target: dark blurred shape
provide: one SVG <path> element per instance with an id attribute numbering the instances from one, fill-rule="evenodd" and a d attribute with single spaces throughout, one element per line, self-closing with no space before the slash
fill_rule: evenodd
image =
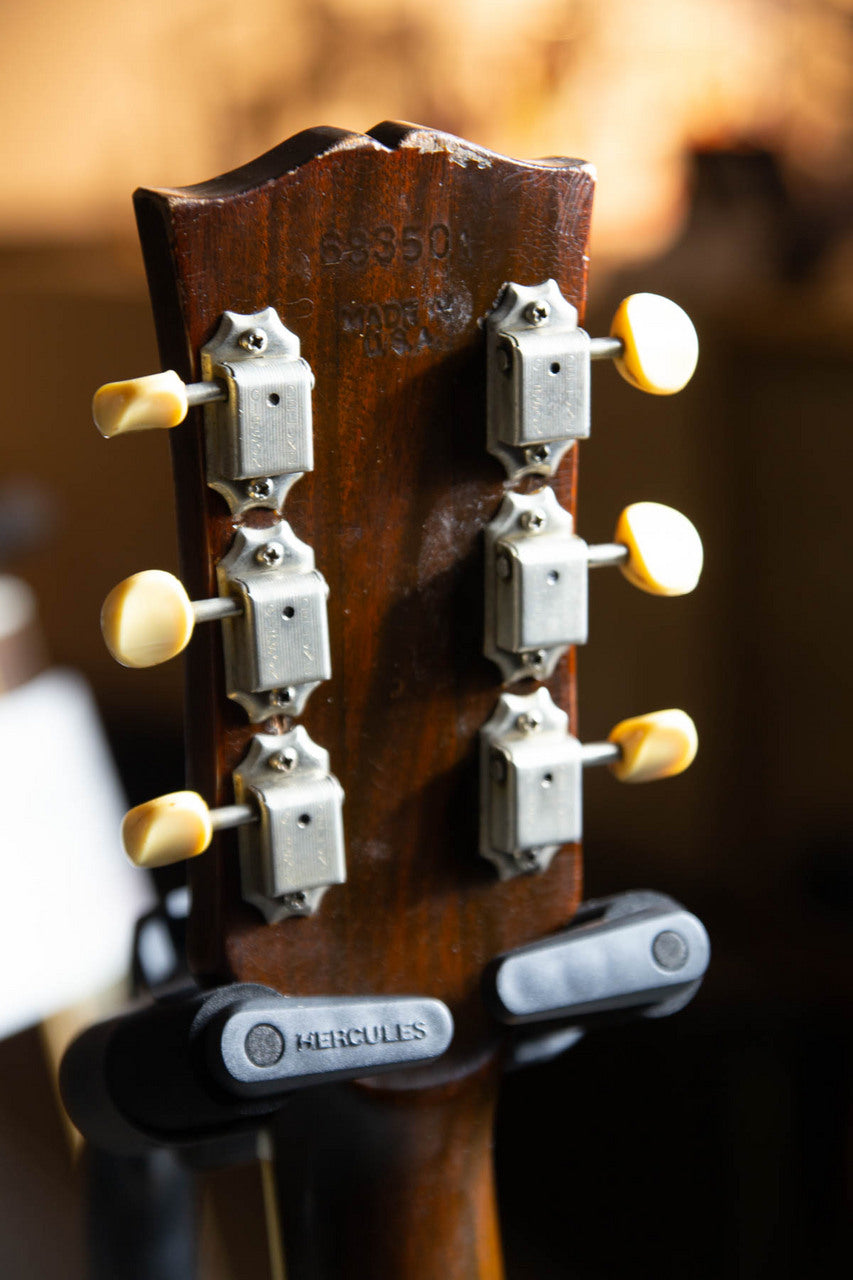
<path id="1" fill-rule="evenodd" d="M 849 212 L 844 203 L 827 205 L 823 200 L 807 201 L 802 190 L 792 192 L 776 155 L 764 149 L 745 147 L 737 151 L 708 151 L 697 154 L 694 166 L 693 212 L 686 235 L 697 229 L 696 222 L 709 223 L 734 214 L 736 230 L 740 230 L 749 222 L 762 233 L 756 250 L 772 267 L 779 280 L 794 284 L 805 283 L 818 267 L 823 256 L 850 227 Z"/>
<path id="2" fill-rule="evenodd" d="M 845 1200 L 853 1043 L 848 1025 L 803 1006 L 743 1005 L 715 1011 L 702 1007 L 701 998 L 688 1011 L 660 1027 L 634 1025 L 590 1038 L 537 1074 L 515 1074 L 505 1081 L 499 1118 L 497 1154 L 509 1276 L 514 1280 L 711 1280 L 761 1280 L 846 1274 L 853 1239 Z M 529 1158 L 533 1147 L 548 1153 L 552 1173 L 532 1178 Z"/>
<path id="3" fill-rule="evenodd" d="M 24 553 L 41 547 L 55 535 L 56 525 L 56 497 L 32 478 L 23 477 L 13 481 L 7 478 L 0 485 L 0 566 L 4 567 Z"/>
<path id="4" fill-rule="evenodd" d="M 118 1156 L 90 1147 L 85 1154 L 87 1181 L 87 1239 L 89 1254 L 88 1280 L 188 1280 L 197 1275 L 197 1213 L 195 1180 L 173 1151 L 163 1148 L 134 1157 Z"/>
<path id="5" fill-rule="evenodd" d="M 849 926 L 853 929 L 853 831 L 838 831 L 835 837 L 825 833 L 814 840 L 800 854 L 798 860 L 804 891 L 816 905 L 829 914 L 846 920 Z"/>
<path id="6" fill-rule="evenodd" d="M 559 1061 L 505 1082 L 497 1147 L 512 1280 L 614 1280 L 627 1275 L 658 1280 L 782 1280 L 846 1272 L 853 1243 L 849 1206 L 853 1185 L 850 1157 L 853 969 L 849 928 L 853 901 L 853 788 L 850 784 L 850 585 L 851 363 L 853 204 L 791 180 L 783 162 L 765 150 L 746 148 L 695 156 L 692 204 L 682 236 L 666 255 L 592 287 L 589 327 L 596 332 L 622 294 L 646 287 L 673 297 L 690 312 L 700 336 L 700 362 L 692 385 L 668 405 L 634 396 L 603 375 L 594 385 L 593 430 L 580 465 L 580 534 L 595 540 L 625 502 L 648 498 L 672 504 L 696 522 L 705 543 L 705 574 L 695 595 L 669 603 L 624 596 L 603 576 L 591 585 L 589 643 L 579 656 L 581 733 L 589 736 L 638 705 L 683 705 L 697 721 L 701 746 L 693 768 L 662 792 L 608 789 L 591 771 L 585 790 L 585 892 L 603 895 L 642 881 L 689 903 L 709 929 L 713 956 L 703 988 L 688 1010 L 657 1029 L 636 1025 L 587 1039 Z M 543 1133 L 560 1166 L 554 1181 L 529 1178 L 530 1135 Z"/>

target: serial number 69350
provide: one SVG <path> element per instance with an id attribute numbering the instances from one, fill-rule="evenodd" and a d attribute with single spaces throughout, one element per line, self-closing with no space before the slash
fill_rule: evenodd
<path id="1" fill-rule="evenodd" d="M 320 241 L 320 255 L 323 266 L 348 265 L 355 268 L 366 266 L 371 261 L 387 267 L 397 260 L 413 264 L 423 259 L 441 260 L 448 257 L 454 247 L 450 229 L 445 223 L 437 223 L 425 228 L 414 224 L 397 227 L 387 224 L 368 229 L 356 228 L 341 234 L 332 231 L 324 233 Z M 464 232 L 459 238 L 459 245 L 464 247 Z"/>

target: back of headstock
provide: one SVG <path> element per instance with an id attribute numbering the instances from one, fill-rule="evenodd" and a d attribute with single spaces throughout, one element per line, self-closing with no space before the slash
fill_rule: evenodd
<path id="1" fill-rule="evenodd" d="M 187 758 L 189 783 L 227 826 L 243 824 L 243 879 L 235 831 L 211 833 L 204 806 L 179 811 L 191 860 L 190 963 L 202 984 L 258 983 L 292 997 L 427 995 L 448 1005 L 455 1027 L 450 1048 L 436 1061 L 304 1096 L 283 1114 L 280 1130 L 292 1158 L 279 1162 L 292 1274 L 496 1278 L 501 1272 L 490 1158 L 491 1115 L 508 1034 L 482 997 L 483 977 L 494 958 L 568 927 L 581 900 L 579 774 L 599 760 L 639 780 L 684 768 L 694 748 L 689 721 L 632 722 L 611 743 L 582 747 L 576 740 L 573 648 L 585 638 L 585 616 L 558 625 L 539 583 L 552 585 L 563 613 L 580 608 L 563 578 L 579 583 L 593 563 L 621 563 L 644 589 L 677 595 L 698 569 L 689 529 L 681 565 L 667 562 L 674 513 L 627 513 L 612 544 L 590 549 L 574 535 L 577 445 L 587 432 L 589 360 L 615 355 L 639 383 L 650 368 L 629 314 L 614 338 L 591 342 L 576 325 L 583 311 L 593 174 L 581 161 L 517 162 L 427 130 L 386 123 L 364 137 L 325 129 L 301 134 L 247 167 L 190 190 L 137 192 L 136 206 L 163 363 L 191 387 L 189 416 L 171 433 L 184 588 L 217 623 L 200 629 L 187 650 Z M 292 681 L 233 698 L 237 614 L 268 637 L 254 661 L 275 666 L 290 623 L 304 627 Z M 264 398 L 237 467 L 211 444 L 239 389 L 223 403 L 222 382 L 255 378 L 246 395 Z M 171 815 L 145 807 L 127 836 L 143 861 L 160 861 Z M 246 462 L 268 449 L 263 425 L 282 409 L 280 454 L 300 459 L 282 479 Z M 275 624 L 263 620 L 264 572 L 296 566 L 309 586 L 274 598 Z M 284 864 L 282 893 L 258 906 L 257 886 L 247 891 L 247 868 L 265 857 Z M 304 846 L 328 871 L 326 892 L 291 877 L 312 822 L 324 839 Z M 272 391 L 257 357 L 279 353 L 290 362 L 285 392 Z M 345 792 L 343 845 L 336 832 L 336 778 Z M 107 611 L 108 630 L 129 606 L 122 592 Z M 268 831 L 297 824 L 271 855 Z M 320 1031 L 312 1050 L 335 1049 L 334 1031 Z M 553 430 L 568 403 L 580 421 Z M 304 443 L 310 394 L 312 463 Z M 195 623 L 184 608 L 181 644 Z M 304 730 L 322 754 L 306 753 Z"/>
<path id="2" fill-rule="evenodd" d="M 190 925 L 193 968 L 207 980 L 259 981 L 298 994 L 431 991 L 459 1010 L 469 1006 L 481 1040 L 487 1035 L 475 998 L 483 967 L 492 956 L 568 922 L 580 897 L 579 850 L 567 850 L 549 875 L 501 882 L 478 856 L 477 735 L 492 711 L 501 677 L 482 652 L 482 531 L 503 497 L 505 476 L 486 448 L 484 324 L 504 281 L 557 279 L 566 297 L 583 306 L 592 175 L 578 163 L 519 164 L 432 133 L 386 126 L 365 137 L 304 134 L 244 171 L 185 193 L 138 193 L 136 200 L 164 364 L 192 382 L 200 376 L 198 353 L 226 310 L 252 314 L 270 305 L 296 334 L 316 379 L 313 400 L 314 467 L 288 493 L 283 513 L 327 580 L 332 677 L 314 692 L 299 720 L 326 750 L 346 795 L 347 882 L 329 890 L 315 916 L 269 924 L 242 900 L 232 836 L 191 864 L 194 906 Z M 253 732 L 240 708 L 225 697 L 219 637 L 211 626 L 197 636 L 187 655 L 187 729 L 190 784 L 213 803 L 232 803 L 232 775 Z M 232 542 L 235 524 L 222 498 L 205 484 L 201 424 L 189 423 L 172 432 L 183 579 L 192 598 L 216 595 L 215 566 Z M 570 667 L 564 662 L 549 683 L 558 706 L 573 707 Z M 572 510 L 576 460 L 570 455 L 555 478 L 562 504 Z M 454 1054 L 469 1056 L 473 1030 L 458 1018 Z M 275 512 L 255 507 L 242 518 L 256 528 L 273 523 Z"/>

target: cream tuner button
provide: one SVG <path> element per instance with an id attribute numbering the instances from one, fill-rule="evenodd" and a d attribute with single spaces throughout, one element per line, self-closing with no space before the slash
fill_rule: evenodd
<path id="1" fill-rule="evenodd" d="M 257 820 L 254 810 L 249 805 L 234 805 L 212 810 L 196 792 L 179 790 L 135 807 L 126 814 L 122 824 L 122 840 L 127 857 L 137 866 L 144 868 L 164 866 L 198 856 L 208 848 L 215 830 Z"/>
<path id="2" fill-rule="evenodd" d="M 672 508 L 655 502 L 639 502 L 626 507 L 619 518 L 614 535 L 614 542 L 627 548 L 627 560 L 620 565 L 622 572 L 632 584 L 649 593 L 662 596 L 679 596 L 691 592 L 697 585 L 703 567 L 703 548 L 699 534 L 688 518 Z"/>
<path id="3" fill-rule="evenodd" d="M 241 612 L 240 606 L 228 597 L 192 602 L 178 579 L 163 570 L 149 570 L 135 574 L 119 583 L 106 598 L 101 613 L 101 628 L 106 645 L 113 657 L 124 666 L 138 668 L 153 666 L 168 660 L 183 651 L 191 638 L 196 622 L 231 616 Z"/>
<path id="4" fill-rule="evenodd" d="M 626 719 L 615 726 L 609 735 L 608 742 L 619 749 L 619 756 L 608 764 L 616 778 L 624 782 L 640 783 L 675 776 L 690 767 L 698 748 L 698 736 L 694 722 L 683 710 L 669 709 Z"/>
<path id="5" fill-rule="evenodd" d="M 634 386 L 651 394 L 668 395 L 681 390 L 693 375 L 698 359 L 698 338 L 691 320 L 681 307 L 666 298 L 651 293 L 637 293 L 624 298 L 613 317 L 609 339 L 593 340 L 591 351 L 593 357 L 612 356 L 621 375 Z"/>
<path id="6" fill-rule="evenodd" d="M 104 385 L 95 393 L 92 406 L 94 423 L 105 438 L 148 429 L 169 429 L 184 421 L 189 407 L 225 398 L 225 390 L 216 382 L 185 384 L 173 370 Z"/>

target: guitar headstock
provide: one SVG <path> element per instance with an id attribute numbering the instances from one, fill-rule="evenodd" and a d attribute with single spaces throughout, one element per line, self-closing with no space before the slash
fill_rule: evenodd
<path id="1" fill-rule="evenodd" d="M 234 804 L 233 776 L 257 730 L 279 734 L 298 722 L 327 753 L 345 794 L 346 883 L 329 888 L 314 915 L 271 922 L 243 899 L 236 836 L 225 832 L 190 867 L 193 903 L 190 925 L 191 965 L 205 981 L 257 981 L 291 994 L 430 992 L 472 1015 L 479 1041 L 490 1039 L 477 995 L 483 966 L 497 953 L 568 923 L 580 897 L 580 849 L 568 847 L 546 876 L 500 881 L 478 854 L 478 736 L 500 692 L 501 674 L 483 655 L 483 530 L 504 498 L 506 471 L 487 450 L 485 325 L 505 282 L 556 280 L 565 299 L 583 310 L 593 175 L 579 162 L 518 163 L 428 131 L 387 124 L 363 137 L 324 129 L 301 135 L 242 170 L 188 191 L 138 192 L 135 199 L 163 363 L 191 385 L 203 377 L 201 350 L 216 334 L 225 311 L 250 316 L 273 307 L 312 370 L 313 465 L 287 493 L 282 514 L 327 583 L 331 678 L 320 684 L 296 719 L 271 711 L 259 725 L 225 694 L 221 633 L 216 625 L 199 628 L 186 654 L 187 783 L 212 806 Z M 192 600 L 217 596 L 216 568 L 240 531 L 268 530 L 281 517 L 260 504 L 236 515 L 206 480 L 204 410 L 195 410 L 172 435 L 183 584 Z M 555 703 L 575 715 L 572 663 L 564 659 L 547 684 Z M 561 505 L 574 512 L 577 450 L 571 450 L 553 480 Z"/>
<path id="2" fill-rule="evenodd" d="M 117 588 L 104 611 L 107 638 L 122 661 L 139 666 L 186 649 L 187 782 L 203 801 L 181 794 L 131 814 L 125 840 L 141 863 L 191 855 L 190 964 L 202 983 L 258 982 L 290 996 L 427 994 L 448 1004 L 456 1025 L 449 1052 L 406 1084 L 455 1080 L 499 1059 L 506 1035 L 481 998 L 482 975 L 493 958 L 568 926 L 581 896 L 580 781 L 582 766 L 603 761 L 634 781 L 676 772 L 691 760 L 696 736 L 682 712 L 624 722 L 608 742 L 582 746 L 577 739 L 573 645 L 586 639 L 586 572 L 592 564 L 619 563 L 637 586 L 676 595 L 696 584 L 702 551 L 689 521 L 651 503 L 626 509 L 612 543 L 590 548 L 576 536 L 577 441 L 589 434 L 590 360 L 611 355 L 629 380 L 663 394 L 684 385 L 695 362 L 695 334 L 676 307 L 640 294 L 620 308 L 611 337 L 591 341 L 582 328 L 594 172 L 580 160 L 515 161 L 414 125 L 384 124 L 363 136 L 328 129 L 305 132 L 246 167 L 191 189 L 136 192 L 136 208 L 164 367 L 173 373 L 99 392 L 98 413 L 106 432 L 180 423 L 171 431 L 183 585 L 148 573 Z"/>

